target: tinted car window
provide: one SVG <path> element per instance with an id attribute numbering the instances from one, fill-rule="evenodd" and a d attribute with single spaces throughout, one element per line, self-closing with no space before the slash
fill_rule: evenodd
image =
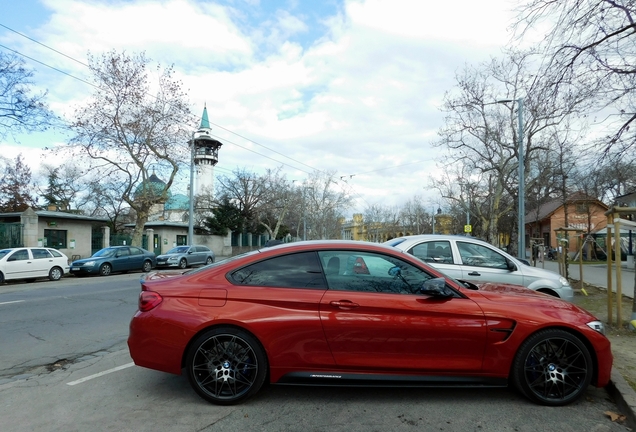
<path id="1" fill-rule="evenodd" d="M 295 254 L 286 255 L 273 258 L 258 262 L 238 270 L 231 274 L 231 279 L 236 283 L 241 285 L 283 287 L 298 288 L 325 288 L 324 280 L 321 267 L 315 252 L 304 252 Z"/>
<path id="2" fill-rule="evenodd" d="M 9 255 L 8 261 L 16 261 L 27 260 L 29 259 L 29 255 L 27 250 L 26 249 L 22 249 L 15 252 L 10 256 Z"/>
<path id="3" fill-rule="evenodd" d="M 130 254 L 130 252 L 128 248 L 120 248 L 116 250 L 116 255 L 114 256 L 118 257 L 129 256 Z"/>
<path id="4" fill-rule="evenodd" d="M 481 245 L 463 242 L 457 242 L 458 247 L 463 264 L 473 266 L 477 266 L 502 269 L 507 269 L 507 262 L 504 256 L 491 249 Z"/>
<path id="5" fill-rule="evenodd" d="M 63 257 L 63 255 L 59 252 L 56 250 L 52 249 L 48 251 L 55 257 Z"/>
<path id="6" fill-rule="evenodd" d="M 144 251 L 139 248 L 135 247 L 130 247 L 129 249 L 130 251 L 130 255 L 142 255 Z"/>
<path id="7" fill-rule="evenodd" d="M 350 251 L 325 251 L 319 253 L 320 260 L 325 270 L 325 274 L 329 288 L 333 290 L 379 292 L 388 293 L 411 294 L 418 293 L 423 283 L 433 277 L 424 271 L 402 260 L 386 255 L 370 253 L 362 253 Z"/>
<path id="8" fill-rule="evenodd" d="M 49 252 L 45 249 L 32 249 L 31 251 L 34 259 L 42 259 L 51 258 L 51 256 Z"/>
<path id="9" fill-rule="evenodd" d="M 431 241 L 418 244 L 411 249 L 409 253 L 426 262 L 448 264 L 452 264 L 453 262 L 451 246 L 449 241 Z"/>

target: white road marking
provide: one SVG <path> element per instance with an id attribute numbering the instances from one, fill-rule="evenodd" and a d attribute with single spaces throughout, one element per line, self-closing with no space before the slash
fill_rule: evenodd
<path id="1" fill-rule="evenodd" d="M 131 363 L 126 364 L 95 374 L 67 383 L 67 385 L 72 386 L 85 382 L 89 380 L 103 376 L 114 372 L 128 368 L 134 366 L 134 362 L 129 362 Z"/>
<path id="2" fill-rule="evenodd" d="M 24 300 L 19 300 L 17 301 L 1 302 L 0 301 L 0 305 L 11 304 L 16 303 L 20 303 L 26 301 Z"/>

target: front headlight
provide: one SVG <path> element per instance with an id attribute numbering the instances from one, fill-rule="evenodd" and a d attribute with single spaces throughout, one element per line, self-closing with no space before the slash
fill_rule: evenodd
<path id="1" fill-rule="evenodd" d="M 604 335 L 605 335 L 605 329 L 604 324 L 600 321 L 593 321 L 588 323 L 587 322 L 587 326 L 596 331 Z"/>
<path id="2" fill-rule="evenodd" d="M 85 266 L 94 266 L 96 262 L 97 261 L 87 261 L 89 262 L 85 262 L 84 265 Z"/>
<path id="3" fill-rule="evenodd" d="M 179 257 L 169 257 L 167 261 L 172 262 L 176 262 L 178 258 Z"/>
<path id="4" fill-rule="evenodd" d="M 568 280 L 564 277 L 562 275 L 559 279 L 559 280 L 563 287 L 564 286 L 568 286 L 570 285 Z"/>

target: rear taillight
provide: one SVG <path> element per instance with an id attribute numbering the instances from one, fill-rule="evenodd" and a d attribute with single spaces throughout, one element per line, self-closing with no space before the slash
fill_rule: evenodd
<path id="1" fill-rule="evenodd" d="M 142 312 L 146 312 L 151 310 L 158 306 L 163 300 L 160 294 L 152 291 L 142 291 L 139 296 L 139 310 Z"/>

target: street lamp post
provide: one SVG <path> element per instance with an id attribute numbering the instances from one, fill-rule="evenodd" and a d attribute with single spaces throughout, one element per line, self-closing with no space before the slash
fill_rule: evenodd
<path id="1" fill-rule="evenodd" d="M 523 134 L 524 122 L 523 117 L 524 101 L 522 97 L 515 100 L 514 99 L 500 100 L 496 103 L 503 103 L 516 102 L 518 106 L 518 140 L 519 166 L 518 173 L 519 179 L 518 202 L 518 257 L 524 259 L 525 259 L 525 170 L 524 155 Z"/>

